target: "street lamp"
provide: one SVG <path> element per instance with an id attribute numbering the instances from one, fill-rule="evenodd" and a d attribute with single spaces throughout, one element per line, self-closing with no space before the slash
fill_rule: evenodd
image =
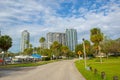
<path id="1" fill-rule="evenodd" d="M 86 56 L 85 45 L 85 41 L 84 43 L 85 39 L 83 37 L 82 41 L 83 39 L 83 48 L 84 56 L 84 60 L 85 70 L 87 68 L 86 63 Z"/>

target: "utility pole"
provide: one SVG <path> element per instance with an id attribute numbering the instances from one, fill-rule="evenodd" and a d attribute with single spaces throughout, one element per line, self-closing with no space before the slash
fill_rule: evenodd
<path id="1" fill-rule="evenodd" d="M 84 56 L 84 60 L 85 70 L 87 68 L 86 63 L 86 56 L 85 45 L 85 41 L 84 43 L 85 39 L 83 37 L 83 48 Z"/>

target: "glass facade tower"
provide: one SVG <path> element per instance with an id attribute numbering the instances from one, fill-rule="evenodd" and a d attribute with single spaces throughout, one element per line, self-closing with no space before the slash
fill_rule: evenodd
<path id="1" fill-rule="evenodd" d="M 23 50 L 29 47 L 29 39 L 30 35 L 28 31 L 26 30 L 25 29 L 22 33 L 21 44 L 21 52 L 25 51 Z"/>
<path id="2" fill-rule="evenodd" d="M 66 29 L 66 44 L 69 48 L 71 51 L 75 51 L 75 47 L 77 44 L 77 33 L 76 29 Z"/>

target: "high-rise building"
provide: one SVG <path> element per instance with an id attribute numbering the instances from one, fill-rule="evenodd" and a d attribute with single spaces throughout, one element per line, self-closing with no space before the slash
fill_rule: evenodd
<path id="1" fill-rule="evenodd" d="M 29 47 L 29 42 L 30 38 L 29 40 L 30 36 L 30 35 L 28 31 L 26 30 L 25 29 L 22 33 L 21 44 L 21 52 L 25 51 L 23 50 Z"/>
<path id="2" fill-rule="evenodd" d="M 75 47 L 77 44 L 77 33 L 76 29 L 66 29 L 66 44 L 69 48 L 71 51 L 75 51 Z"/>
<path id="3" fill-rule="evenodd" d="M 63 45 L 66 45 L 66 40 L 65 36 L 66 38 L 65 33 L 52 32 L 48 32 L 50 33 L 47 33 L 47 47 L 50 48 L 50 45 L 55 41 L 56 41 Z"/>

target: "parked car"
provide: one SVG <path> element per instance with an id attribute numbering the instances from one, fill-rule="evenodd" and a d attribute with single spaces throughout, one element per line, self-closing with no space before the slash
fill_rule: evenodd
<path id="1" fill-rule="evenodd" d="M 4 62 L 2 61 L 4 60 L 0 59 L 0 63 Z"/>
<path id="2" fill-rule="evenodd" d="M 4 63 L 3 62 L 2 58 L 1 60 L 0 58 L 0 64 Z"/>
<path id="3" fill-rule="evenodd" d="M 9 58 L 5 58 L 5 63 L 7 64 L 11 64 L 12 59 L 8 57 Z"/>

